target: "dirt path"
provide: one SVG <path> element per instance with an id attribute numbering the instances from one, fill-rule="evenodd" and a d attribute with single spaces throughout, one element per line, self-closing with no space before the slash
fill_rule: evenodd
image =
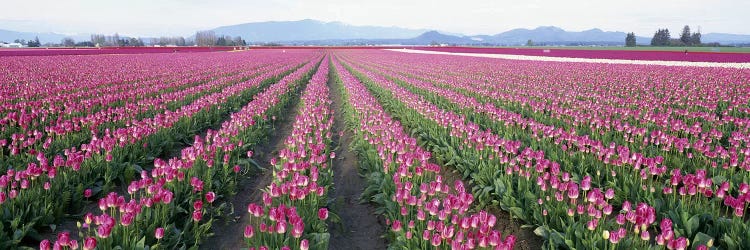
<path id="1" fill-rule="evenodd" d="M 359 198 L 366 185 L 366 181 L 359 175 L 357 158 L 349 149 L 352 133 L 346 129 L 344 118 L 342 117 L 343 103 L 342 96 L 332 88 L 333 82 L 329 80 L 329 88 L 331 88 L 332 109 L 334 110 L 334 123 L 333 127 L 334 135 L 333 139 L 336 144 L 336 158 L 333 163 L 334 177 L 334 187 L 331 197 L 335 199 L 335 212 L 341 217 L 341 225 L 329 225 L 331 235 L 329 249 L 386 249 L 387 245 L 385 239 L 381 238 L 385 229 L 383 221 L 374 215 L 375 208 L 368 204 L 360 204 Z M 344 132 L 340 136 L 339 132 Z"/>
<path id="2" fill-rule="evenodd" d="M 264 188 L 270 184 L 272 176 L 272 172 L 270 169 L 262 172 L 258 171 L 246 175 L 239 180 L 237 194 L 230 200 L 234 207 L 234 213 L 230 216 L 231 220 L 227 221 L 216 221 L 212 228 L 215 235 L 208 238 L 200 245 L 200 249 L 212 250 L 215 249 L 246 249 L 243 235 L 245 226 L 249 220 L 247 209 L 247 205 L 251 203 L 260 203 L 262 200 L 262 193 L 260 189 Z M 278 152 L 285 147 L 284 142 L 287 136 L 290 135 L 293 128 L 295 117 L 300 106 L 299 97 L 302 93 L 297 93 L 297 98 L 293 99 L 292 102 L 283 117 L 279 117 L 276 122 L 275 129 L 272 131 L 268 141 L 257 146 L 253 149 L 254 153 L 253 158 L 259 165 L 265 168 L 270 167 L 270 160 L 278 155 Z"/>

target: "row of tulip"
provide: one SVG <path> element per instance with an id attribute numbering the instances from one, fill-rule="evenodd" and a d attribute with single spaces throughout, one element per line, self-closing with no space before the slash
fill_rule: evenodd
<path id="1" fill-rule="evenodd" d="M 287 56 L 288 66 L 271 70 L 247 81 L 239 83 L 223 89 L 219 92 L 204 96 L 174 111 L 167 110 L 161 114 L 138 121 L 130 121 L 128 126 L 111 131 L 105 130 L 103 137 L 94 136 L 90 142 L 65 150 L 63 155 L 57 155 L 51 160 L 40 154 L 36 162 L 29 163 L 27 168 L 21 170 L 9 169 L 0 179 L 0 207 L 10 212 L 2 215 L 3 229 L 0 233 L 0 241 L 5 245 L 16 245 L 26 236 L 53 223 L 61 221 L 67 214 L 78 214 L 91 197 L 102 197 L 117 186 L 125 186 L 136 178 L 137 172 L 151 167 L 154 158 L 168 154 L 171 149 L 189 140 L 192 135 L 202 130 L 218 125 L 230 112 L 237 111 L 257 94 L 281 77 L 290 73 L 293 65 L 311 60 L 315 53 L 306 52 Z M 60 197 L 51 197 L 48 193 L 60 193 Z"/>
<path id="2" fill-rule="evenodd" d="M 26 129 L 42 129 L 46 125 L 59 119 L 68 119 L 93 113 L 112 106 L 122 106 L 125 101 L 142 96 L 165 93 L 166 92 L 152 93 L 156 85 L 170 86 L 168 85 L 180 86 L 175 82 L 181 82 L 185 83 L 198 82 L 204 78 L 211 79 L 230 72 L 235 75 L 239 70 L 237 64 L 223 68 L 208 70 L 193 67 L 189 71 L 178 68 L 169 74 L 161 73 L 157 75 L 138 74 L 143 72 L 126 71 L 122 72 L 100 72 L 89 76 L 93 79 L 110 74 L 132 75 L 140 77 L 125 78 L 122 82 L 109 82 L 119 78 L 109 75 L 113 79 L 107 78 L 98 82 L 89 80 L 71 82 L 41 73 L 37 73 L 37 79 L 29 79 L 23 82 L 11 83 L 3 89 L 14 91 L 12 95 L 8 96 L 2 114 L 3 118 L 0 122 L 5 126 L 14 126 Z M 22 93 L 29 89 L 34 89 L 41 86 L 47 87 L 34 94 L 16 96 L 16 94 Z M 149 62 L 149 58 L 143 58 L 142 64 Z M 75 74 L 75 70 L 69 69 L 70 74 Z M 17 66 L 10 69 L 18 70 Z M 49 90 L 59 90 L 50 93 Z"/>
<path id="3" fill-rule="evenodd" d="M 571 79 L 578 81 L 581 73 L 576 72 L 583 66 L 576 64 L 565 64 L 563 69 L 573 68 L 574 72 L 553 72 L 561 79 L 542 79 L 541 84 L 508 89 L 519 84 L 516 80 L 508 84 L 508 76 L 485 71 L 503 69 L 493 65 L 482 64 L 481 70 L 471 67 L 464 67 L 465 63 L 445 66 L 438 72 L 422 58 L 401 57 L 405 62 L 393 64 L 393 54 L 378 60 L 383 62 L 385 58 L 395 67 L 404 63 L 423 69 L 415 71 L 431 72 L 430 78 L 472 92 L 481 93 L 483 102 L 492 102 L 508 110 L 530 116 L 547 125 L 557 125 L 569 131 L 572 124 L 578 132 L 602 140 L 606 146 L 614 139 L 618 139 L 618 144 L 633 144 L 631 148 L 646 147 L 656 155 L 666 151 L 684 156 L 680 159 L 692 159 L 693 154 L 704 156 L 719 166 L 747 168 L 750 164 L 748 144 L 749 138 L 748 100 L 744 93 L 747 87 L 747 71 L 739 70 L 697 69 L 702 77 L 699 82 L 683 76 L 694 72 L 680 72 L 676 75 L 663 75 L 668 69 L 650 66 L 648 70 L 658 82 L 654 83 L 643 83 L 643 67 L 623 66 L 591 70 L 612 71 L 604 75 L 585 79 L 586 85 L 578 86 L 576 82 L 571 83 Z M 651 90 L 658 88 L 671 91 L 683 89 L 685 85 L 709 91 L 686 94 L 687 98 L 655 98 L 661 92 Z M 612 84 L 598 84 L 592 82 L 609 82 L 612 75 L 616 75 L 615 81 L 635 83 L 630 85 L 616 83 Z M 523 74 L 530 74 L 533 81 L 538 81 L 534 73 L 524 69 Z M 587 97 L 592 95 L 607 97 L 603 100 Z M 691 164 L 690 160 L 674 162 Z M 629 98 L 637 94 L 640 98 Z M 534 67 L 547 67 L 543 64 Z M 666 160 L 670 164 L 671 157 Z"/>
<path id="4" fill-rule="evenodd" d="M 127 121 L 150 118 L 166 109 L 173 111 L 203 96 L 220 90 L 227 85 L 246 80 L 252 76 L 265 71 L 274 63 L 284 63 L 283 60 L 269 61 L 262 60 L 244 64 L 228 64 L 224 68 L 202 69 L 193 69 L 187 72 L 176 72 L 151 79 L 134 82 L 125 82 L 114 84 L 103 84 L 91 87 L 100 87 L 83 91 L 78 91 L 85 88 L 79 88 L 73 93 L 60 93 L 54 98 L 43 99 L 39 102 L 22 101 L 14 104 L 20 105 L 19 111 L 8 112 L 0 121 L 2 128 L 0 136 L 7 139 L 0 140 L 0 170 L 5 171 L 7 166 L 24 165 L 40 151 L 45 152 L 47 157 L 51 157 L 71 147 L 91 139 L 92 135 L 101 134 L 106 128 L 113 129 L 127 125 Z M 85 107 L 85 111 L 78 111 L 76 107 Z M 68 99 L 72 96 L 81 97 Z M 16 158 L 26 158 L 19 161 Z M 143 58 L 146 62 L 150 58 Z"/>
<path id="5" fill-rule="evenodd" d="M 112 116 L 121 116 L 130 113 L 134 115 L 148 109 L 155 105 L 162 106 L 167 102 L 180 99 L 216 87 L 206 83 L 212 80 L 216 83 L 228 83 L 249 77 L 259 71 L 262 66 L 269 67 L 264 61 L 255 61 L 250 63 L 237 65 L 231 64 L 224 68 L 207 70 L 203 69 L 193 69 L 187 72 L 177 72 L 152 79 L 133 82 L 122 82 L 114 85 L 102 84 L 89 87 L 100 87 L 81 92 L 86 88 L 81 86 L 72 93 L 60 93 L 54 98 L 43 99 L 39 102 L 32 101 L 20 101 L 16 103 L 18 111 L 8 112 L 0 121 L 2 128 L 0 135 L 11 137 L 10 141 L 4 142 L 11 154 L 18 154 L 20 148 L 28 147 L 36 141 L 43 140 L 45 135 L 52 136 L 73 130 L 79 130 L 87 125 L 92 130 L 96 129 L 96 125 L 102 123 L 102 119 Z M 165 106 L 173 109 L 180 106 L 171 103 Z M 85 107 L 85 111 L 78 110 Z M 284 63 L 280 60 L 275 63 Z"/>
<path id="6" fill-rule="evenodd" d="M 6 129 L 4 134 L 10 137 L 9 141 L 0 142 L 0 146 L 7 147 L 8 155 L 0 152 L 0 171 L 5 172 L 7 166 L 25 165 L 36 157 L 37 152 L 43 152 L 47 158 L 64 152 L 63 150 L 79 145 L 95 136 L 100 135 L 107 129 L 113 130 L 127 125 L 129 121 L 150 118 L 168 109 L 173 111 L 202 97 L 219 91 L 224 88 L 250 79 L 270 70 L 269 66 L 252 68 L 247 71 L 229 76 L 222 77 L 209 81 L 212 78 L 203 78 L 193 83 L 187 83 L 187 81 L 167 83 L 163 85 L 156 85 L 154 89 L 136 87 L 138 91 L 133 91 L 139 98 L 129 97 L 115 101 L 123 104 L 115 107 L 111 106 L 99 111 L 95 111 L 80 117 L 60 118 L 49 122 L 50 124 L 39 124 L 34 127 L 18 127 Z M 26 120 L 39 119 L 36 113 L 26 114 L 24 109 L 17 115 L 11 113 L 7 116 L 8 120 L 5 128 L 12 126 L 20 126 L 13 117 L 26 117 Z M 127 93 L 119 93 L 115 95 L 127 96 Z M 133 100 L 125 104 L 121 100 Z M 51 117 L 47 116 L 40 119 L 43 121 Z M 160 93 L 162 89 L 167 89 L 170 91 Z M 6 151 L 5 147 L 1 150 Z"/>
<path id="7" fill-rule="evenodd" d="M 400 123 L 387 114 L 379 103 L 355 77 L 336 60 L 334 69 L 340 79 L 337 83 L 337 90 L 347 101 L 344 112 L 347 116 L 347 122 L 354 127 L 355 138 L 352 144 L 358 155 L 369 184 L 362 198 L 378 204 L 380 213 L 385 217 L 389 227 L 388 236 L 391 240 L 392 246 L 410 249 L 423 249 L 433 247 L 443 249 L 452 248 L 465 249 L 482 248 L 513 249 L 516 237 L 510 234 L 503 238 L 501 232 L 495 230 L 497 217 L 485 211 L 470 213 L 474 199 L 460 180 L 450 183 L 440 174 L 441 166 L 431 163 L 432 155 L 417 144 L 417 140 L 406 133 Z"/>
<path id="8" fill-rule="evenodd" d="M 584 91 L 597 92 L 597 90 L 584 89 L 576 92 L 550 96 L 536 94 L 535 99 L 529 100 L 525 95 L 513 92 L 503 93 L 499 92 L 495 82 L 503 83 L 503 78 L 491 76 L 481 82 L 473 80 L 477 74 L 463 73 L 464 68 L 452 67 L 437 72 L 424 63 L 424 59 L 416 60 L 412 58 L 405 62 L 412 66 L 422 64 L 421 70 L 409 69 L 410 74 L 421 75 L 433 82 L 440 82 L 443 86 L 474 97 L 482 104 L 493 104 L 511 114 L 498 114 L 521 123 L 525 122 L 521 115 L 535 121 L 530 128 L 555 136 L 564 133 L 571 133 L 577 139 L 567 147 L 586 147 L 603 151 L 617 163 L 627 158 L 620 148 L 627 149 L 627 153 L 638 153 L 649 158 L 663 158 L 656 166 L 663 169 L 663 165 L 685 165 L 684 169 L 692 172 L 704 165 L 719 166 L 734 172 L 728 174 L 740 173 L 745 174 L 750 167 L 750 140 L 747 115 L 732 116 L 729 112 L 723 112 L 722 116 L 714 117 L 706 121 L 693 121 L 689 127 L 679 116 L 689 116 L 689 111 L 680 111 L 676 106 L 695 107 L 699 104 L 671 102 L 650 107 L 642 105 L 664 102 L 660 100 L 633 101 L 622 96 L 628 97 L 628 93 L 614 93 L 614 97 L 610 98 L 611 93 L 600 93 L 608 99 L 616 98 L 615 101 L 597 102 L 586 97 Z M 735 103 L 748 103 L 744 95 L 737 94 L 725 97 Z M 404 63 L 393 63 L 392 54 L 379 59 L 380 63 L 387 59 L 392 68 L 401 68 Z M 742 108 L 736 105 L 723 108 L 727 111 Z M 710 109 L 706 114 L 715 116 L 721 113 Z M 719 80 L 734 81 L 731 75 Z M 569 89 L 581 89 L 562 86 L 562 91 Z M 561 90 L 545 88 L 546 92 Z M 687 80 L 678 78 L 674 83 Z M 740 79 L 739 88 L 745 86 Z M 658 112 L 660 108 L 663 113 L 654 113 L 653 108 Z M 634 67 L 623 68 L 637 71 Z M 460 73 L 444 74 L 447 71 Z M 741 76 L 742 71 L 733 72 Z M 720 102 L 712 98 L 712 103 Z M 672 85 L 660 88 L 675 87 Z M 596 112 L 593 117 L 591 112 Z M 694 115 L 702 117 L 706 115 Z"/>
<path id="9" fill-rule="evenodd" d="M 127 84 L 155 80 L 174 81 L 181 76 L 187 76 L 196 72 L 202 72 L 206 74 L 213 72 L 238 72 L 244 68 L 243 63 L 251 62 L 257 54 L 246 53 L 217 53 L 213 54 L 197 54 L 187 55 L 183 54 L 163 55 L 106 55 L 85 57 L 77 56 L 21 57 L 4 57 L 0 62 L 0 81 L 7 83 L 0 91 L 1 95 L 0 114 L 26 107 L 41 108 L 37 105 L 53 105 L 66 104 L 59 108 L 65 108 L 79 110 L 82 105 L 73 103 L 78 99 L 88 98 L 110 94 L 116 91 L 127 91 Z M 57 96 L 56 100 L 48 100 L 53 96 Z"/>
<path id="10" fill-rule="evenodd" d="M 394 78 L 401 86 L 421 95 L 445 109 L 466 113 L 468 117 L 480 125 L 506 137 L 522 139 L 524 145 L 542 149 L 547 155 L 561 163 L 561 169 L 581 176 L 595 171 L 618 173 L 607 180 L 618 185 L 610 186 L 620 193 L 629 194 L 625 199 L 646 201 L 653 204 L 657 199 L 664 203 L 663 210 L 669 210 L 678 206 L 676 197 L 682 200 L 689 199 L 699 202 L 687 209 L 691 215 L 708 213 L 718 218 L 726 214 L 722 203 L 732 209 L 735 216 L 743 217 L 748 201 L 744 198 L 750 186 L 740 177 L 729 175 L 724 171 L 717 171 L 713 169 L 699 169 L 692 173 L 684 169 L 674 168 L 667 171 L 653 166 L 659 159 L 647 159 L 636 153 L 631 157 L 612 162 L 607 154 L 598 152 L 594 149 L 584 150 L 586 148 L 566 148 L 564 141 L 574 139 L 566 131 L 558 130 L 562 137 L 552 134 L 537 135 L 538 130 L 534 129 L 535 124 L 532 119 L 521 118 L 519 122 L 504 120 L 505 115 L 498 115 L 497 109 L 490 104 L 481 106 L 475 99 L 447 89 L 442 89 L 421 80 L 399 76 L 397 72 L 391 71 Z M 629 192 L 629 190 L 641 189 L 645 185 L 661 192 Z M 619 150 L 628 154 L 627 150 L 618 145 Z M 476 117 L 472 117 L 473 112 L 481 113 Z M 584 167 L 579 166 L 574 162 L 583 163 Z M 641 161 L 646 164 L 641 170 Z M 562 142 L 562 148 L 556 146 Z M 634 168 L 623 167 L 626 164 Z M 701 201 L 703 197 L 709 202 Z M 608 148 L 614 152 L 614 147 Z M 578 155 L 579 159 L 573 158 Z"/>
<path id="11" fill-rule="evenodd" d="M 487 198 L 522 219 L 541 226 L 537 232 L 548 237 L 551 246 L 585 247 L 646 247 L 653 243 L 664 244 L 670 249 L 687 247 L 687 236 L 692 238 L 695 246 L 705 244 L 710 246 L 713 242 L 708 235 L 697 231 L 700 216 L 683 218 L 684 213 L 673 216 L 664 216 L 653 207 L 644 202 L 635 203 L 627 200 L 622 202 L 619 216 L 612 215 L 614 207 L 611 203 L 616 194 L 613 189 L 592 188 L 592 178 L 601 179 L 607 176 L 572 176 L 567 172 L 561 171 L 558 163 L 545 159 L 544 153 L 527 148 L 516 154 L 519 148 L 507 147 L 516 144 L 479 129 L 479 126 L 452 112 L 443 110 L 392 82 L 374 73 L 360 68 L 364 73 L 359 75 L 386 104 L 390 111 L 397 113 L 404 123 L 432 145 L 431 149 L 444 157 L 449 165 L 455 166 L 473 179 L 480 200 Z M 724 237 L 723 242 L 731 246 L 731 241 L 743 239 L 736 234 L 728 240 Z M 661 221 L 661 231 L 654 229 L 657 216 Z M 495 198 L 481 195 L 486 191 L 494 192 Z M 741 224 L 742 219 L 733 219 L 732 226 Z M 672 223 L 675 218 L 679 219 L 673 230 Z M 654 239 L 649 233 L 659 232 Z M 634 210 L 630 204 L 638 204 Z"/>
<path id="12" fill-rule="evenodd" d="M 143 170 L 140 174 L 142 179 L 132 181 L 128 187 L 128 195 L 121 195 L 110 193 L 99 200 L 98 204 L 101 211 L 100 215 L 86 214 L 80 223 L 79 234 L 85 249 L 138 249 L 147 247 L 156 248 L 197 247 L 205 237 L 209 235 L 214 218 L 220 216 L 228 210 L 229 203 L 227 199 L 235 194 L 237 178 L 242 170 L 241 164 L 247 152 L 267 135 L 274 117 L 285 111 L 298 92 L 318 65 L 311 62 L 291 73 L 253 97 L 253 99 L 238 111 L 231 114 L 229 119 L 223 122 L 217 131 L 209 130 L 203 138 L 196 134 L 192 146 L 182 149 L 181 155 L 167 160 L 155 159 L 152 171 Z M 61 232 L 54 243 L 46 240 L 40 243 L 40 248 L 69 247 L 78 243 L 70 237 L 70 232 Z"/>
<path id="13" fill-rule="evenodd" d="M 332 171 L 329 159 L 333 159 L 335 155 L 332 151 L 331 144 L 333 113 L 330 106 L 329 90 L 327 86 L 330 63 L 327 56 L 319 67 L 307 86 L 300 100 L 300 105 L 291 133 L 284 142 L 285 146 L 271 162 L 273 171 L 271 184 L 263 190 L 262 203 L 250 203 L 247 207 L 251 222 L 246 226 L 243 234 L 247 246 L 251 249 L 328 249 L 329 236 L 326 221 L 329 217 L 328 206 L 328 192 L 332 184 Z"/>

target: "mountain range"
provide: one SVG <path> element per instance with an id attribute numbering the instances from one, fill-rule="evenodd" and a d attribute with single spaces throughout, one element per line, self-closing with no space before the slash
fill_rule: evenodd
<path id="1" fill-rule="evenodd" d="M 567 31 L 554 26 L 543 26 L 532 29 L 515 29 L 492 35 L 478 35 L 468 36 L 459 34 L 423 29 L 415 29 L 395 27 L 349 25 L 341 22 L 325 22 L 308 19 L 296 21 L 278 21 L 256 22 L 217 27 L 212 30 L 218 35 L 240 36 L 248 42 L 257 44 L 268 43 L 275 43 L 293 45 L 348 45 L 385 44 L 421 45 L 434 44 L 479 45 L 523 45 L 530 39 L 535 44 L 558 45 L 623 45 L 626 32 L 612 31 L 606 31 L 596 28 L 583 31 Z M 0 29 L 0 41 L 10 42 L 16 39 L 32 40 L 37 35 L 42 42 L 58 42 L 68 36 L 51 32 L 45 33 L 20 32 Z M 750 44 L 750 35 L 729 34 L 721 33 L 709 33 L 701 35 L 703 43 L 716 42 L 724 44 Z M 638 36 L 636 41 L 640 44 L 646 44 L 650 43 L 650 37 Z M 88 33 L 71 37 L 78 41 L 89 40 Z"/>

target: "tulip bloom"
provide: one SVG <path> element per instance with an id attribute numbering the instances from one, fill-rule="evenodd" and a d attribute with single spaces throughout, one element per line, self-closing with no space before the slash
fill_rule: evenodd
<path id="1" fill-rule="evenodd" d="M 154 234 L 156 239 L 158 239 L 158 240 L 163 238 L 164 236 L 164 228 L 162 227 L 160 227 L 155 229 L 155 233 Z"/>
<path id="2" fill-rule="evenodd" d="M 206 201 L 209 203 L 213 203 L 213 201 L 214 201 L 216 197 L 214 192 L 208 192 L 206 195 Z"/>
<path id="3" fill-rule="evenodd" d="M 320 208 L 318 211 L 318 218 L 321 220 L 326 220 L 328 217 L 328 209 L 326 208 Z"/>
<path id="4" fill-rule="evenodd" d="M 300 243 L 300 249 L 303 250 L 308 250 L 309 248 L 309 241 L 307 239 L 303 239 Z"/>
<path id="5" fill-rule="evenodd" d="M 97 241 L 96 239 L 92 237 L 89 237 L 84 240 L 83 249 L 86 250 L 91 250 L 95 249 L 97 245 Z"/>
<path id="6" fill-rule="evenodd" d="M 199 210 L 197 210 L 192 213 L 192 218 L 194 222 L 197 222 L 201 220 L 202 218 L 202 212 Z"/>
<path id="7" fill-rule="evenodd" d="M 254 228 L 252 226 L 248 225 L 247 225 L 244 230 L 244 238 L 248 239 L 253 237 L 254 233 Z"/>
<path id="8" fill-rule="evenodd" d="M 50 250 L 51 248 L 51 244 L 49 240 L 45 239 L 40 242 L 40 250 Z"/>

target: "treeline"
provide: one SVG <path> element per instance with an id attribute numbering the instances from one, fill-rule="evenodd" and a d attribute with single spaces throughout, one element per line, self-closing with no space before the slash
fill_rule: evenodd
<path id="1" fill-rule="evenodd" d="M 38 37 L 34 37 L 36 38 L 33 40 L 26 41 L 25 39 L 16 39 L 12 42 L 15 43 L 21 44 L 28 47 L 39 47 L 43 44 L 41 44 Z"/>
<path id="2" fill-rule="evenodd" d="M 121 36 L 117 33 L 112 35 L 96 34 L 92 34 L 89 41 L 78 41 L 69 37 L 64 38 L 58 43 L 48 43 L 42 44 L 37 36 L 34 40 L 15 39 L 14 43 L 18 43 L 27 47 L 56 47 L 60 46 L 69 47 L 130 47 L 153 46 L 242 46 L 246 46 L 247 42 L 240 36 L 234 36 L 236 37 L 216 35 L 214 31 L 198 31 L 192 39 L 181 36 L 163 37 L 146 39 L 141 38 Z"/>
<path id="3" fill-rule="evenodd" d="M 199 46 L 245 46 L 247 45 L 246 41 L 239 36 L 234 37 L 228 36 L 220 36 L 222 35 L 217 36 L 214 31 L 206 30 L 208 31 L 200 31 L 196 32 L 195 37 L 195 44 Z"/>
<path id="4" fill-rule="evenodd" d="M 654 46 L 720 46 L 720 43 L 702 43 L 701 36 L 700 27 L 697 32 L 691 32 L 689 25 L 685 25 L 683 28 L 679 38 L 672 38 L 669 29 L 658 29 L 654 34 L 649 45 Z M 625 45 L 628 47 L 632 47 L 636 46 L 636 38 L 635 33 L 631 32 L 627 34 L 625 40 Z"/>
<path id="5" fill-rule="evenodd" d="M 702 46 L 703 44 L 701 41 L 701 33 L 699 29 L 697 32 L 691 32 L 690 26 L 685 25 L 681 33 L 680 32 L 680 37 L 675 39 L 671 38 L 670 31 L 667 29 L 660 29 L 656 31 L 652 39 L 650 44 L 653 46 Z"/>
<path id="6" fill-rule="evenodd" d="M 101 47 L 105 47 L 105 46 L 109 47 L 113 46 L 118 47 L 138 47 L 146 45 L 141 38 L 129 37 L 120 37 L 118 33 L 113 34 L 115 35 L 108 36 L 100 34 L 92 34 L 91 37 L 90 44 L 80 44 L 84 46 Z"/>
<path id="7" fill-rule="evenodd" d="M 198 31 L 192 40 L 181 36 L 175 36 L 169 37 L 165 36 L 157 38 L 152 38 L 147 45 L 140 38 L 136 39 L 132 38 L 127 39 L 121 38 L 116 34 L 114 36 L 92 35 L 91 42 L 96 46 L 141 46 L 148 45 L 169 46 L 241 46 L 245 46 L 247 45 L 246 41 L 239 36 L 234 37 L 228 36 L 218 36 L 212 31 Z"/>

